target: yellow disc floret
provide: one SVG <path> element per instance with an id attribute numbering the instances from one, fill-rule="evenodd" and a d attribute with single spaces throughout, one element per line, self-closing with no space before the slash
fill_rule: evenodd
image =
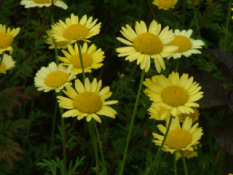
<path id="1" fill-rule="evenodd" d="M 167 136 L 165 144 L 166 144 L 171 148 L 175 149 L 179 149 L 184 148 L 190 144 L 192 140 L 192 138 L 189 132 L 183 129 L 179 128 L 169 131 L 168 135 Z"/>
<path id="2" fill-rule="evenodd" d="M 154 34 L 150 33 L 144 33 L 139 35 L 134 39 L 133 43 L 133 47 L 138 51 L 143 54 L 145 54 L 152 55 L 161 53 L 162 49 L 163 49 L 163 45 L 159 37 Z"/>
<path id="3" fill-rule="evenodd" d="M 164 102 L 165 103 L 171 106 L 175 107 L 183 105 L 188 101 L 189 97 L 189 96 L 186 90 L 179 86 L 173 85 L 171 86 L 169 86 L 164 89 L 161 94 L 161 97 Z"/>
<path id="4" fill-rule="evenodd" d="M 181 35 L 176 35 L 174 39 L 166 45 L 171 46 L 173 46 L 171 45 L 177 46 L 179 47 L 177 51 L 176 52 L 180 53 L 190 50 L 192 47 L 192 43 L 189 41 L 191 40 L 186 37 Z"/>
<path id="5" fill-rule="evenodd" d="M 174 5 L 174 0 L 160 0 L 158 3 L 159 6 L 166 8 L 168 8 Z"/>
<path id="6" fill-rule="evenodd" d="M 86 68 L 92 65 L 93 61 L 91 56 L 84 53 L 82 55 L 83 64 L 84 68 Z M 81 65 L 80 59 L 79 55 L 75 55 L 70 59 L 70 63 L 74 66 L 74 68 L 80 69 L 82 68 Z"/>
<path id="7" fill-rule="evenodd" d="M 10 46 L 13 40 L 13 37 L 6 33 L 0 32 L 0 39 L 1 37 L 0 42 L 0 49 L 6 48 Z"/>
<path id="8" fill-rule="evenodd" d="M 74 107 L 80 111 L 80 112 L 85 113 L 94 113 L 98 112 L 101 108 L 102 106 L 102 102 L 100 96 L 93 92 L 83 92 L 79 94 L 78 94 L 74 99 L 73 103 Z"/>
<path id="9" fill-rule="evenodd" d="M 81 24 L 74 24 L 70 26 L 64 31 L 63 36 L 64 37 L 69 40 L 81 40 L 87 36 L 89 32 L 88 28 Z"/>
<path id="10" fill-rule="evenodd" d="M 47 86 L 56 88 L 61 86 L 68 81 L 68 76 L 65 72 L 59 71 L 54 71 L 47 75 L 46 80 L 45 78 L 45 83 Z"/>

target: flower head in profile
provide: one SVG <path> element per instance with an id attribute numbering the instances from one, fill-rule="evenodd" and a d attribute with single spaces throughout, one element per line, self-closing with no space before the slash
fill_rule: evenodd
<path id="1" fill-rule="evenodd" d="M 153 103 L 148 110 L 150 117 L 150 119 L 159 120 L 163 120 L 167 121 L 169 119 L 171 114 L 171 110 L 169 109 L 164 108 L 166 107 L 160 106 L 159 106 Z"/>
<path id="2" fill-rule="evenodd" d="M 13 49 L 11 45 L 14 39 L 18 34 L 20 30 L 19 26 L 18 28 L 9 29 L 11 28 L 6 28 L 6 25 L 4 25 L 0 24 L 0 54 L 1 54 L 6 51 L 9 51 L 10 55 L 11 54 L 13 53 Z"/>
<path id="3" fill-rule="evenodd" d="M 165 45 L 173 39 L 172 29 L 170 31 L 168 26 L 161 30 L 161 25 L 154 20 L 153 20 L 148 29 L 144 21 L 136 22 L 135 27 L 135 32 L 128 24 L 126 27 L 122 27 L 120 32 L 126 39 L 119 37 L 116 38 L 121 42 L 127 45 L 126 47 L 122 47 L 115 49 L 119 53 L 118 57 L 126 57 L 126 61 L 127 60 L 131 62 L 137 61 L 138 66 L 140 63 L 140 68 L 145 69 L 146 73 L 149 70 L 152 58 L 155 63 L 156 70 L 160 73 L 161 69 L 165 70 L 165 65 L 163 57 L 167 57 L 171 55 L 176 49 L 177 51 L 177 46 L 167 46 Z"/>
<path id="4" fill-rule="evenodd" d="M 92 120 L 93 119 L 97 121 L 97 122 L 101 122 L 99 115 L 103 115 L 111 118 L 115 118 L 115 115 L 118 113 L 108 105 L 110 105 L 118 103 L 118 102 L 119 101 L 115 100 L 106 101 L 106 99 L 110 97 L 112 93 L 110 92 L 110 88 L 108 87 L 101 89 L 102 83 L 101 79 L 98 83 L 96 79 L 94 79 L 91 83 L 88 78 L 86 78 L 84 84 L 78 79 L 75 80 L 75 89 L 70 86 L 66 86 L 66 90 L 62 91 L 69 97 L 60 96 L 56 97 L 58 98 L 59 106 L 65 109 L 68 109 L 68 111 L 64 112 L 62 116 L 63 117 L 75 117 L 79 120 L 83 119 L 85 117 L 88 122 Z"/>
<path id="5" fill-rule="evenodd" d="M 49 7 L 53 4 L 58 7 L 63 8 L 65 10 L 69 7 L 61 0 L 22 0 L 20 4 L 25 6 L 25 8 L 41 7 Z"/>
<path id="6" fill-rule="evenodd" d="M 200 116 L 199 110 L 195 109 L 192 110 L 195 112 L 190 112 L 189 114 L 185 113 L 180 113 L 182 114 L 178 115 L 180 122 L 183 122 L 187 117 L 192 118 L 193 123 L 194 122 L 199 120 L 199 114 Z"/>
<path id="7" fill-rule="evenodd" d="M 60 21 L 52 25 L 52 29 L 51 31 L 54 38 L 57 42 L 66 42 L 73 43 L 81 40 L 85 41 L 89 41 L 88 39 L 96 35 L 100 32 L 101 23 L 95 24 L 97 23 L 97 19 L 96 18 L 93 22 L 93 17 L 91 17 L 87 18 L 87 15 L 84 15 L 81 19 L 77 16 L 73 14 L 72 13 L 70 18 L 66 18 L 65 22 L 64 23 L 61 19 Z"/>
<path id="8" fill-rule="evenodd" d="M 13 68 L 14 66 L 15 68 L 15 62 L 12 58 L 12 56 L 5 54 L 3 54 L 2 59 L 2 61 L 0 57 L 0 72 L 1 73 L 5 74 L 7 70 L 9 70 Z"/>
<path id="9" fill-rule="evenodd" d="M 160 9 L 167 10 L 170 8 L 175 8 L 173 7 L 177 4 L 178 0 L 154 0 L 152 3 Z"/>
<path id="10" fill-rule="evenodd" d="M 191 38 L 190 38 L 193 31 L 191 29 L 186 31 L 187 30 L 183 30 L 181 31 L 176 29 L 174 32 L 174 33 L 175 36 L 173 40 L 166 44 L 169 46 L 178 46 L 178 50 L 176 50 L 172 56 L 174 59 L 179 58 L 183 55 L 186 57 L 188 57 L 192 55 L 193 54 L 200 54 L 201 52 L 201 51 L 197 49 L 201 49 L 204 45 L 203 41 L 201 40 L 195 40 Z"/>
<path id="11" fill-rule="evenodd" d="M 70 73 L 72 66 L 71 64 L 68 68 L 60 64 L 57 66 L 58 65 L 54 62 L 52 62 L 47 66 L 49 67 L 42 67 L 36 74 L 35 78 L 34 79 L 36 88 L 37 86 L 38 91 L 42 91 L 47 92 L 53 90 L 57 91 L 55 92 L 60 92 L 66 85 L 70 85 L 72 84 L 70 81 L 76 78 L 76 74 L 72 73 Z"/>
<path id="12" fill-rule="evenodd" d="M 183 151 L 184 157 L 186 157 L 188 159 L 195 158 L 193 157 L 198 157 L 198 151 L 197 150 L 198 146 L 196 145 L 193 146 L 193 151 L 187 150 Z M 181 151 L 176 150 L 178 151 L 175 152 L 176 156 L 176 160 L 179 160 L 177 159 L 182 158 L 182 156 Z"/>
<path id="13" fill-rule="evenodd" d="M 163 151 L 174 153 L 174 151 L 180 150 L 185 151 L 194 151 L 193 146 L 197 144 L 198 144 L 200 139 L 203 134 L 202 128 L 197 126 L 200 124 L 196 123 L 196 124 L 192 126 L 192 119 L 190 118 L 186 118 L 181 128 L 178 117 L 175 117 L 172 121 L 168 134 L 163 147 Z M 156 133 L 152 133 L 154 138 L 153 142 L 157 145 L 159 146 L 161 145 L 164 138 L 164 135 L 167 129 L 168 128 L 160 124 L 157 126 L 160 131 L 163 135 L 158 134 Z"/>
<path id="14" fill-rule="evenodd" d="M 178 73 L 172 72 L 167 79 L 164 75 L 161 75 L 157 76 L 154 83 L 145 84 L 147 89 L 147 94 L 152 102 L 156 105 L 161 106 L 162 106 L 166 109 L 167 109 L 171 110 L 171 114 L 174 116 L 178 116 L 182 113 L 187 113 L 194 112 L 192 108 L 200 106 L 199 105 L 199 104 L 195 102 L 203 97 L 203 92 L 200 91 L 201 88 L 198 83 L 197 83 L 193 81 L 193 77 L 188 78 L 188 74 L 184 74 L 180 77 Z"/>
<path id="15" fill-rule="evenodd" d="M 82 59 L 85 73 L 86 72 L 91 72 L 92 69 L 97 69 L 103 66 L 103 65 L 104 53 L 101 49 L 97 49 L 97 48 L 93 43 L 89 48 L 86 42 L 85 41 L 83 45 L 81 48 Z M 65 56 L 66 57 L 59 57 L 59 60 L 63 62 L 62 64 L 64 65 L 68 65 L 72 64 L 73 66 L 71 70 L 72 73 L 78 73 L 76 74 L 82 73 L 82 69 L 80 60 L 79 53 L 78 44 L 77 46 L 76 42 L 74 46 L 69 45 L 68 48 L 68 52 L 64 50 L 62 50 L 62 51 Z"/>
<path id="16" fill-rule="evenodd" d="M 55 42 L 54 44 L 55 41 L 52 35 L 51 30 L 47 30 L 49 31 L 46 31 L 47 35 L 46 42 L 49 46 L 49 49 L 55 49 Z M 61 42 L 56 42 L 57 49 L 63 49 L 67 48 L 67 47 L 69 44 L 69 42 L 59 41 Z"/>

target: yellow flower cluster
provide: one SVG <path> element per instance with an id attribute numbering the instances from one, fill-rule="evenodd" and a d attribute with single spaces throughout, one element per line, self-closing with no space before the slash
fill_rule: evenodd
<path id="1" fill-rule="evenodd" d="M 11 29 L 6 27 L 6 25 L 4 25 L 0 24 L 0 59 L 0 73 L 1 73 L 5 74 L 7 70 L 9 70 L 14 67 L 15 67 L 15 62 L 12 58 L 11 54 L 13 53 L 12 42 L 13 42 L 15 37 L 17 36 L 20 31 L 20 27 Z M 9 52 L 10 55 L 6 54 L 6 52 Z"/>
<path id="2" fill-rule="evenodd" d="M 193 122 L 198 121 L 199 112 L 196 108 L 200 105 L 196 102 L 204 96 L 198 83 L 193 80 L 194 79 L 187 74 L 180 75 L 176 72 L 172 72 L 168 77 L 162 75 L 156 75 L 151 78 L 147 78 L 143 83 L 146 88 L 144 92 L 152 102 L 152 104 L 148 110 L 151 119 L 166 121 L 166 126 L 158 125 L 159 129 L 163 135 L 157 133 L 153 133 L 154 138 L 153 142 L 157 145 L 161 145 L 164 139 L 166 139 L 163 150 L 173 153 L 178 150 L 181 150 L 185 152 L 192 152 L 198 143 L 202 135 L 202 130 L 197 123 L 193 125 Z M 164 59 L 173 57 L 175 59 L 183 57 L 181 56 L 189 57 L 193 54 L 201 54 L 200 50 L 204 44 L 202 40 L 195 40 L 191 38 L 192 30 L 180 30 L 176 29 L 174 32 L 167 26 L 164 28 L 157 22 L 153 19 L 148 28 L 144 21 L 136 22 L 134 30 L 131 26 L 127 25 L 121 28 L 121 33 L 124 37 L 117 37 L 118 40 L 127 46 L 122 47 L 115 49 L 119 53 L 118 57 L 127 57 L 124 59 L 131 62 L 136 61 L 140 68 L 146 72 L 150 70 L 151 59 L 154 60 L 156 70 L 159 73 L 166 68 Z M 167 0 L 169 1 L 155 0 L 154 3 L 161 6 L 158 7 L 165 9 L 175 5 L 178 1 Z M 181 127 L 180 122 L 184 122 Z M 167 135 L 165 134 L 168 129 Z"/>
<path id="3" fill-rule="evenodd" d="M 104 115 L 114 119 L 117 112 L 109 106 L 119 102 L 115 100 L 106 101 L 111 95 L 110 88 L 108 87 L 101 89 L 103 81 L 94 79 L 92 82 L 86 77 L 84 84 L 77 78 L 78 74 L 84 73 L 90 73 L 94 69 L 100 69 L 103 65 L 103 61 L 105 57 L 102 49 L 98 49 L 94 44 L 88 45 L 89 39 L 100 32 L 101 23 L 97 23 L 97 19 L 93 20 L 93 16 L 88 18 L 86 14 L 80 18 L 72 13 L 70 18 L 66 18 L 64 22 L 61 20 L 51 26 L 51 30 L 47 32 L 48 37 L 45 42 L 50 45 L 48 49 L 65 49 L 61 51 L 64 55 L 57 58 L 62 62 L 58 65 L 54 62 L 49 63 L 48 67 L 42 67 L 36 74 L 34 79 L 35 85 L 39 91 L 47 92 L 53 90 L 57 92 L 63 91 L 66 96 L 57 95 L 58 103 L 61 108 L 67 109 L 61 117 L 77 117 L 78 121 L 84 118 L 89 122 L 93 119 L 100 123 L 101 121 L 99 115 Z M 72 87 L 72 80 L 74 80 L 74 87 Z M 51 1 L 45 1 L 50 5 Z M 83 45 L 79 44 L 84 41 Z M 57 0 L 54 5 L 59 2 Z M 26 2 L 25 0 L 21 3 Z"/>

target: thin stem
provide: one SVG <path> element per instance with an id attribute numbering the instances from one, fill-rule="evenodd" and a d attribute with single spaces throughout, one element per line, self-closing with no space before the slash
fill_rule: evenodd
<path id="1" fill-rule="evenodd" d="M 172 116 L 170 116 L 169 121 L 167 126 L 167 130 L 166 131 L 162 142 L 155 157 L 153 162 L 152 162 L 150 166 L 146 171 L 145 175 L 148 175 L 153 168 L 154 168 L 156 164 L 159 160 L 160 159 L 161 151 L 163 147 L 169 131 L 172 120 Z"/>
<path id="2" fill-rule="evenodd" d="M 174 157 L 174 175 L 177 175 L 177 164 L 176 155 L 176 151 L 173 153 Z"/>
<path id="3" fill-rule="evenodd" d="M 92 123 L 91 125 L 88 125 L 88 129 L 91 137 L 92 144 L 94 148 L 95 153 L 96 165 L 96 174 L 100 173 L 99 172 L 99 164 L 98 153 L 96 141 L 95 130 L 95 125 L 94 127 Z M 86 79 L 85 73 L 83 61 L 82 55 L 81 46 L 79 42 L 77 42 L 79 54 L 80 61 L 81 65 L 82 71 L 83 82 L 85 82 L 85 77 Z"/>
<path id="4" fill-rule="evenodd" d="M 229 31 L 228 32 L 229 28 L 229 26 L 231 19 L 231 15 L 230 17 L 231 13 L 231 8 L 232 0 L 230 0 L 229 4 L 230 2 L 229 6 L 227 18 L 226 25 L 226 30 L 225 34 L 224 45 L 223 50 L 226 51 L 226 48 L 228 39 L 228 35 Z"/>
<path id="5" fill-rule="evenodd" d="M 0 60 L 0 66 L 1 66 L 3 59 L 3 57 L 4 53 L 2 53 Z"/>
<path id="6" fill-rule="evenodd" d="M 61 123 L 62 135 L 62 140 L 63 156 L 63 162 L 64 170 L 63 175 L 66 175 L 67 173 L 66 165 L 67 163 L 67 158 L 66 147 L 66 143 L 65 124 L 64 117 L 63 119 L 62 115 L 64 112 L 63 108 L 60 108 Z M 55 54 L 55 58 L 57 66 L 59 64 L 58 55 L 57 43 L 56 42 L 54 38 Z M 55 23 L 54 22 L 54 17 L 52 11 L 53 6 L 52 5 L 50 9 L 51 19 L 51 24 Z M 53 125 L 55 125 L 55 119 L 53 119 Z"/>
<path id="7" fill-rule="evenodd" d="M 143 82 L 145 73 L 144 69 L 141 74 L 140 82 L 139 87 L 137 94 L 136 101 L 134 107 L 133 113 L 131 119 L 130 126 L 127 138 L 126 143 L 124 154 L 123 161 L 122 161 L 119 175 L 122 175 L 124 171 L 124 168 L 126 160 L 128 148 L 130 140 L 133 127 L 135 118 L 137 111 L 138 106 L 141 92 Z"/>
<path id="8" fill-rule="evenodd" d="M 76 44 L 78 44 L 79 56 L 82 70 L 83 81 L 85 81 L 85 73 L 83 61 L 81 49 L 81 46 L 79 42 Z"/>
<path id="9" fill-rule="evenodd" d="M 154 19 L 156 20 L 156 18 L 155 14 L 151 5 L 151 1 L 149 0 L 147 0 L 147 5 L 148 3 L 149 8 Z"/>
<path id="10" fill-rule="evenodd" d="M 185 175 L 188 175 L 188 172 L 186 162 L 183 151 L 181 150 L 180 150 L 182 157 L 183 166 L 184 166 Z"/>
<path id="11" fill-rule="evenodd" d="M 217 0 L 214 4 L 215 5 L 211 5 L 211 9 L 209 6 L 207 9 L 199 25 L 199 29 L 197 31 L 197 29 L 193 32 L 194 36 L 197 32 L 201 31 L 200 30 L 203 26 L 210 15 L 214 10 L 215 8 L 218 4 L 219 2 L 220 4 L 221 0 Z"/>
<path id="12" fill-rule="evenodd" d="M 57 112 L 58 105 L 56 104 L 58 104 L 56 101 L 55 106 L 53 117 L 52 126 L 51 141 L 50 146 L 51 152 L 52 150 L 52 149 L 54 142 L 55 126 L 55 124 Z M 50 156 L 51 158 L 51 153 Z"/>
<path id="13" fill-rule="evenodd" d="M 182 13 L 183 11 L 182 16 L 182 29 L 185 25 L 185 21 L 186 9 L 186 0 L 183 0 L 183 4 L 182 8 L 183 6 Z"/>
<path id="14" fill-rule="evenodd" d="M 66 153 L 66 139 L 65 128 L 66 130 L 65 126 L 65 122 L 63 117 L 62 116 L 62 115 L 64 112 L 62 108 L 60 108 L 61 118 L 62 135 L 62 140 L 63 154 L 64 169 L 64 173 L 65 173 L 64 175 L 66 175 L 66 173 L 67 172 L 66 169 L 67 158 Z"/>
<path id="15" fill-rule="evenodd" d="M 95 153 L 96 167 L 96 175 L 99 174 L 99 163 L 98 154 L 96 141 L 95 132 L 95 127 L 92 125 L 94 125 L 94 121 L 91 121 L 90 125 L 91 135 L 93 141 L 92 145 L 93 144 L 94 149 Z"/>
<path id="16" fill-rule="evenodd" d="M 200 35 L 199 27 L 199 23 L 197 14 L 197 10 L 195 5 L 194 0 L 192 0 L 192 6 L 194 14 L 196 26 L 196 30 L 198 31 L 198 35 Z"/>
<path id="17" fill-rule="evenodd" d="M 99 147 L 101 155 L 103 167 L 103 171 L 105 175 L 106 174 L 107 175 L 107 171 L 105 163 L 104 154 L 103 156 L 102 142 L 100 139 L 100 137 L 96 124 L 95 120 L 94 123 L 94 125 L 97 137 L 97 140 L 99 144 Z"/>

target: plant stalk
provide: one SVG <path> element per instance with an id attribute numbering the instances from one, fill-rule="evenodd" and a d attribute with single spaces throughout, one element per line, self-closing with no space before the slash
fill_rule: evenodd
<path id="1" fill-rule="evenodd" d="M 183 151 L 181 149 L 180 151 L 182 156 L 182 160 L 185 173 L 185 175 L 188 175 L 188 171 L 187 167 L 186 162 Z"/>
<path id="2" fill-rule="evenodd" d="M 150 166 L 146 171 L 145 175 L 148 175 L 153 168 L 154 168 L 156 164 L 159 160 L 161 155 L 161 152 L 166 140 L 170 127 L 172 120 L 172 116 L 170 116 L 169 121 L 167 126 L 167 130 L 166 131 L 162 142 L 158 150 L 158 152 L 157 152 L 153 162 L 152 162 Z"/>
<path id="3" fill-rule="evenodd" d="M 136 116 L 138 106 L 141 92 L 143 82 L 145 74 L 145 73 L 144 69 L 141 74 L 140 82 L 137 94 L 136 101 L 134 107 L 133 113 L 131 119 L 129 131 L 127 137 L 125 149 L 122 163 L 121 164 L 120 172 L 119 175 L 123 175 L 125 163 L 126 161 L 128 148 L 130 140 L 133 127 L 135 118 Z"/>

